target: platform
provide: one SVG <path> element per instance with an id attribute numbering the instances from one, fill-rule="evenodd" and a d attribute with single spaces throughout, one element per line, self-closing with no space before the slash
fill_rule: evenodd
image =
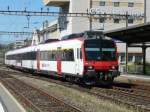
<path id="1" fill-rule="evenodd" d="M 7 112 L 5 109 L 4 104 L 3 106 L 1 99 L 0 102 L 0 112 Z"/>
<path id="2" fill-rule="evenodd" d="M 139 75 L 135 74 L 121 74 L 120 76 L 115 79 L 115 81 L 123 82 L 130 83 L 134 83 L 132 84 L 137 83 L 135 84 L 139 83 L 139 84 L 143 83 L 149 85 L 150 85 L 150 76 L 141 75 L 137 74 Z"/>
<path id="3" fill-rule="evenodd" d="M 10 92 L 0 83 L 0 112 L 26 112 L 26 111 L 17 101 L 11 94 L 12 93 L 8 93 Z"/>

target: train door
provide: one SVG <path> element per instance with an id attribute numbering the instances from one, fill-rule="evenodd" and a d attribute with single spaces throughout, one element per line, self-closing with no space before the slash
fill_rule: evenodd
<path id="1" fill-rule="evenodd" d="M 77 52 L 76 65 L 76 72 L 77 74 L 81 74 L 82 72 L 83 66 L 83 62 L 82 55 L 81 48 L 77 48 L 76 52 L 77 50 L 76 54 Z"/>
<path id="2" fill-rule="evenodd" d="M 61 47 L 58 47 L 57 50 L 57 58 L 56 56 L 57 64 L 57 74 L 60 75 L 62 74 L 62 68 L 61 55 Z"/>
<path id="3" fill-rule="evenodd" d="M 36 54 L 37 64 L 37 72 L 40 72 L 40 50 L 38 49 Z"/>

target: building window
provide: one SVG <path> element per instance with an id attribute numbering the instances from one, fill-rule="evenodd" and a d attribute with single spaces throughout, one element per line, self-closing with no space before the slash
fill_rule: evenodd
<path id="1" fill-rule="evenodd" d="M 133 57 L 134 56 L 130 55 L 128 57 L 128 62 L 133 62 Z"/>
<path id="2" fill-rule="evenodd" d="M 100 1 L 100 6 L 105 6 L 106 4 L 106 2 L 104 1 Z"/>
<path id="3" fill-rule="evenodd" d="M 134 3 L 133 2 L 129 2 L 128 5 L 128 7 L 134 7 Z"/>
<path id="4" fill-rule="evenodd" d="M 99 19 L 100 24 L 101 23 L 104 23 L 105 22 L 105 18 L 103 17 Z"/>
<path id="5" fill-rule="evenodd" d="M 114 19 L 114 23 L 119 23 L 120 20 L 118 19 Z"/>
<path id="6" fill-rule="evenodd" d="M 121 63 L 125 62 L 125 55 L 122 55 L 121 58 L 120 62 L 121 60 Z"/>
<path id="7" fill-rule="evenodd" d="M 119 7 L 120 3 L 121 2 L 114 2 L 114 7 Z"/>
<path id="8" fill-rule="evenodd" d="M 132 19 L 128 19 L 128 23 L 131 24 L 133 24 L 134 20 Z"/>
<path id="9" fill-rule="evenodd" d="M 142 56 L 135 56 L 135 63 L 138 63 L 142 62 L 142 58 L 143 60 Z"/>

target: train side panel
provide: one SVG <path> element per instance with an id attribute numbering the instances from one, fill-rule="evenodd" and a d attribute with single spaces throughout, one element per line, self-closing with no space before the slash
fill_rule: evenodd
<path id="1" fill-rule="evenodd" d="M 54 51 L 58 51 L 58 47 L 59 48 L 59 52 L 61 52 L 60 55 L 65 55 L 65 51 L 66 52 L 69 52 L 74 56 L 70 58 L 72 59 L 65 59 L 67 58 L 63 59 L 64 58 L 60 59 L 61 66 L 60 67 L 62 74 L 75 75 L 79 74 L 82 75 L 83 71 L 84 70 L 80 71 L 79 72 L 79 67 L 77 59 L 77 50 L 76 50 L 77 48 L 81 49 L 82 42 L 78 40 L 68 40 L 70 41 L 66 41 L 59 43 L 60 42 L 49 44 L 41 45 L 36 48 L 40 50 L 41 55 L 45 54 L 41 52 L 45 52 L 45 51 L 50 53 L 50 52 Z M 51 59 L 45 61 L 45 60 L 40 59 L 40 70 L 43 71 L 50 71 L 59 73 L 58 72 L 58 59 L 56 59 L 53 61 L 49 60 Z M 80 63 L 80 66 L 82 68 L 81 66 L 83 66 L 83 63 Z M 42 57 L 43 56 L 39 57 L 42 58 Z M 56 58 L 58 57 L 57 55 Z M 63 52 L 64 54 L 62 54 Z"/>

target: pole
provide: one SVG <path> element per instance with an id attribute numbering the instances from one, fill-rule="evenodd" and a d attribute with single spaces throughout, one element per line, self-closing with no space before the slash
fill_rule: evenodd
<path id="1" fill-rule="evenodd" d="M 146 74 L 146 47 L 144 43 L 142 48 L 143 56 L 143 74 Z"/>
<path id="2" fill-rule="evenodd" d="M 27 16 L 27 22 L 28 20 L 27 28 L 29 28 L 30 24 L 30 16 Z"/>
<path id="3" fill-rule="evenodd" d="M 147 13 L 147 11 L 146 7 L 147 9 L 146 5 L 146 1 L 148 0 L 144 0 L 144 24 L 146 24 L 147 20 L 147 15 L 146 17 Z"/>
<path id="4" fill-rule="evenodd" d="M 126 12 L 126 28 L 128 28 L 128 12 Z"/>
<path id="5" fill-rule="evenodd" d="M 143 56 L 143 74 L 146 74 L 146 47 L 144 43 L 142 48 Z M 146 4 L 147 2 L 146 1 L 148 0 L 144 0 L 144 24 L 146 24 L 147 20 L 147 8 Z"/>
<path id="6" fill-rule="evenodd" d="M 91 32 L 92 30 L 92 17 L 90 13 L 89 23 L 90 21 L 89 26 Z M 90 10 L 92 7 L 92 0 L 90 0 Z"/>
<path id="7" fill-rule="evenodd" d="M 128 71 L 128 43 L 126 43 L 126 74 Z M 126 28 L 128 28 L 128 12 L 126 12 Z"/>

